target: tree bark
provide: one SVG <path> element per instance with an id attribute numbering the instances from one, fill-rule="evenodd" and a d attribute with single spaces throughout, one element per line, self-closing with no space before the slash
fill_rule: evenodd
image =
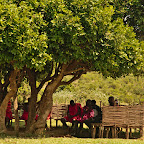
<path id="1" fill-rule="evenodd" d="M 31 71 L 28 69 L 27 68 L 28 78 L 29 76 L 29 81 L 31 88 L 31 96 L 29 104 L 29 112 L 27 124 L 26 129 L 29 130 L 30 126 L 35 122 L 36 112 L 36 104 L 38 91 L 36 87 L 36 81 L 35 72 Z"/>
<path id="2" fill-rule="evenodd" d="M 18 109 L 18 100 L 16 95 L 14 98 L 14 107 L 15 121 L 15 125 L 14 129 L 17 135 L 19 132 L 19 122 Z"/>
<path id="3" fill-rule="evenodd" d="M 53 97 L 52 99 L 53 94 L 59 85 L 64 76 L 64 72 L 67 67 L 67 65 L 63 64 L 62 69 L 61 67 L 61 72 L 59 74 L 52 82 L 48 83 L 46 87 L 43 95 L 41 99 L 39 110 L 40 110 L 40 114 L 37 121 L 31 125 L 31 126 L 27 132 L 30 133 L 40 134 L 43 133 L 44 127 L 45 129 L 46 120 L 48 115 L 51 111 L 53 103 Z"/>
<path id="4" fill-rule="evenodd" d="M 4 133 L 8 130 L 6 130 L 5 121 L 6 111 L 8 102 L 10 99 L 12 97 L 16 94 L 17 90 L 16 78 L 17 76 L 18 70 L 13 70 L 11 73 L 9 80 L 10 82 L 10 90 L 5 97 L 0 106 L 0 133 Z"/>
<path id="5" fill-rule="evenodd" d="M 48 115 L 51 111 L 53 103 L 53 101 L 52 96 L 53 92 L 52 88 L 49 92 L 49 86 L 47 86 L 43 95 L 43 99 L 41 100 L 40 107 L 40 114 L 37 121 L 33 123 L 32 124 L 29 128 L 28 133 L 30 133 L 41 134 L 43 131 L 45 127 L 46 121 Z"/>

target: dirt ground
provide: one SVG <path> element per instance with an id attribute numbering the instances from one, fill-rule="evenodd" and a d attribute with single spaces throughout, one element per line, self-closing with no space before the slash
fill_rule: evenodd
<path id="1" fill-rule="evenodd" d="M 90 134 L 88 129 L 86 129 L 80 130 L 82 131 L 78 134 L 76 134 L 74 129 L 59 127 L 51 127 L 53 128 L 49 128 L 45 129 L 43 135 L 45 135 L 47 137 L 90 137 Z M 14 128 L 15 127 L 9 127 L 7 128 L 8 132 L 8 135 L 15 135 Z M 23 127 L 19 129 L 19 136 L 24 136 L 25 127 Z"/>
<path id="2" fill-rule="evenodd" d="M 77 133 L 76 135 L 75 130 L 71 130 L 70 128 L 56 127 L 58 128 L 54 127 L 45 131 L 46 135 L 48 135 L 50 137 L 82 137 L 86 138 L 90 137 L 90 133 L 89 129 L 82 129 L 78 135 Z"/>
<path id="3" fill-rule="evenodd" d="M 43 134 L 46 137 L 68 137 L 72 138 L 70 137 L 86 138 L 91 138 L 91 134 L 89 129 L 88 128 L 84 128 L 77 134 L 76 134 L 74 129 L 66 128 L 64 128 L 60 126 L 58 127 L 54 127 L 46 129 L 45 130 Z M 140 138 L 140 134 L 139 131 L 135 131 L 137 132 L 133 132 L 131 138 L 131 139 L 135 139 Z M 16 135 L 14 133 L 14 129 L 15 128 L 12 127 L 8 128 L 8 129 L 10 133 L 8 134 L 12 135 Z M 125 132 L 123 131 L 121 131 L 119 135 L 119 138 L 124 138 L 125 140 Z M 25 130 L 25 128 L 20 128 L 20 131 L 19 136 L 23 136 L 20 134 L 23 133 Z M 105 134 L 104 132 L 104 136 L 105 138 Z M 110 135 L 109 137 L 111 137 Z"/>

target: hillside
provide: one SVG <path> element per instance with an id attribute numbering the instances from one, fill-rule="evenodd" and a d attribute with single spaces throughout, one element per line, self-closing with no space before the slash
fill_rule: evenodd
<path id="1" fill-rule="evenodd" d="M 79 102 L 83 104 L 84 105 L 86 100 L 89 99 L 94 99 L 96 100 L 98 105 L 100 105 L 100 100 L 105 105 L 109 104 L 108 103 L 107 101 L 109 96 L 113 96 L 122 104 L 127 104 L 131 105 L 135 104 L 139 104 L 143 102 L 144 102 L 144 77 L 134 77 L 132 74 L 124 77 L 122 77 L 115 79 L 109 78 L 111 77 L 106 78 L 102 76 L 102 75 L 95 72 L 91 72 L 86 74 L 85 74 L 78 80 L 69 85 L 59 87 L 55 94 L 54 95 L 54 103 L 69 103 L 70 99 L 74 99 L 77 102 Z"/>

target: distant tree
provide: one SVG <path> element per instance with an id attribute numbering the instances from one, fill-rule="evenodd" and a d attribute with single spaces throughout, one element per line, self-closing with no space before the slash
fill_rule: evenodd
<path id="1" fill-rule="evenodd" d="M 8 1 L 2 0 L 0 4 L 0 20 L 1 30 L 0 37 L 0 50 L 1 54 L 0 61 L 0 65 L 11 65 L 13 68 L 11 76 L 14 80 L 9 82 L 15 89 L 10 96 L 6 96 L 0 106 L 0 112 L 3 116 L 0 120 L 1 124 L 4 123 L 4 112 L 6 109 L 6 102 L 8 102 L 9 98 L 17 92 L 17 85 L 16 81 L 20 70 L 26 73 L 26 77 L 28 77 L 31 88 L 31 97 L 29 111 L 29 116 L 27 128 L 28 132 L 41 133 L 44 128 L 46 119 L 51 110 L 53 101 L 52 95 L 60 85 L 65 85 L 69 84 L 75 80 L 80 78 L 81 75 L 89 71 L 97 71 L 106 76 L 110 76 L 114 78 L 133 72 L 133 73 L 138 71 L 143 63 L 142 49 L 139 42 L 136 38 L 132 28 L 125 24 L 124 26 L 123 19 L 119 18 L 113 19 L 112 17 L 115 12 L 113 7 L 106 0 L 87 0 L 89 1 L 81 0 L 73 0 L 69 1 L 65 0 L 39 0 L 31 1 L 27 0 L 23 1 L 19 0 L 10 0 Z M 36 102 L 38 93 L 45 83 L 46 85 L 44 92 L 40 101 L 39 107 L 40 113 L 37 122 L 34 121 L 36 110 Z M 65 81 L 64 76 L 71 75 L 72 77 Z M 0 130 L 4 131 L 4 126 L 0 126 Z M 40 81 L 40 85 L 37 85 L 36 81 Z"/>

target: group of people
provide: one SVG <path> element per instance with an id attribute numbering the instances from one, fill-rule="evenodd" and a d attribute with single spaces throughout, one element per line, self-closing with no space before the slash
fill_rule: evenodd
<path id="1" fill-rule="evenodd" d="M 80 103 L 75 103 L 73 99 L 72 101 L 71 99 L 70 104 L 68 107 L 67 116 L 61 119 L 61 123 L 62 122 L 64 127 L 68 127 L 66 123 L 67 122 L 71 122 L 73 127 L 74 125 L 78 127 L 78 123 L 80 123 L 80 129 L 82 128 L 84 123 L 90 128 L 91 128 L 91 123 L 101 123 L 102 119 L 102 113 L 101 108 L 97 105 L 95 100 L 91 100 L 89 98 L 86 102 L 86 104 L 83 108 Z M 10 124 L 9 123 L 12 118 L 13 120 L 11 109 L 11 102 L 9 101 L 6 112 L 6 123 Z M 24 106 L 24 111 L 20 119 L 25 120 L 25 124 L 27 124 L 28 116 L 28 107 L 30 98 L 29 100 L 28 98 L 28 103 L 25 103 Z M 118 104 L 117 98 L 116 101 L 113 96 L 110 96 L 108 100 L 110 106 L 117 106 Z M 35 120 L 37 120 L 38 116 L 37 114 Z M 47 116 L 50 117 L 50 116 L 51 115 Z"/>
<path id="2" fill-rule="evenodd" d="M 93 100 L 88 99 L 86 102 L 86 104 L 83 108 L 80 103 L 76 103 L 72 100 L 70 101 L 70 105 L 68 107 L 67 116 L 61 119 L 61 123 L 62 122 L 64 127 L 68 127 L 66 123 L 66 122 L 70 122 L 72 123 L 72 127 L 76 126 L 76 132 L 80 131 L 83 126 L 84 122 L 90 129 L 91 127 L 91 123 L 95 122 L 100 123 L 102 119 L 102 113 L 101 109 L 97 104 L 96 106 L 96 102 L 97 101 Z M 79 131 L 78 129 L 78 123 L 80 123 Z"/>
<path id="3" fill-rule="evenodd" d="M 5 124 L 6 126 L 10 126 L 10 120 L 14 119 L 13 118 L 11 108 L 11 102 L 9 99 L 8 105 L 6 111 Z M 20 120 L 24 120 L 25 121 L 25 125 L 27 125 L 28 115 L 28 111 L 29 107 L 28 109 L 29 106 L 30 98 L 28 98 L 28 102 L 26 103 L 24 103 L 23 108 L 23 113 L 21 117 L 20 116 Z M 35 121 L 36 119 L 37 121 L 38 116 L 36 113 Z"/>
<path id="4" fill-rule="evenodd" d="M 89 98 L 86 102 L 86 104 L 83 108 L 80 103 L 75 103 L 73 99 L 72 101 L 71 99 L 70 104 L 68 107 L 67 116 L 65 116 L 65 117 L 61 119 L 61 123 L 62 122 L 64 127 L 68 127 L 69 126 L 65 123 L 67 122 L 71 122 L 72 124 L 72 128 L 73 128 L 75 124 L 77 130 L 78 129 L 80 129 L 75 131 L 80 131 L 83 127 L 84 122 L 89 128 L 90 130 L 91 128 L 91 123 L 101 123 L 102 121 L 102 113 L 101 108 L 97 105 L 95 100 L 90 100 Z M 116 98 L 115 100 L 113 96 L 111 96 L 108 98 L 109 106 L 118 106 L 118 101 Z M 80 127 L 78 128 L 78 123 L 80 123 Z"/>

